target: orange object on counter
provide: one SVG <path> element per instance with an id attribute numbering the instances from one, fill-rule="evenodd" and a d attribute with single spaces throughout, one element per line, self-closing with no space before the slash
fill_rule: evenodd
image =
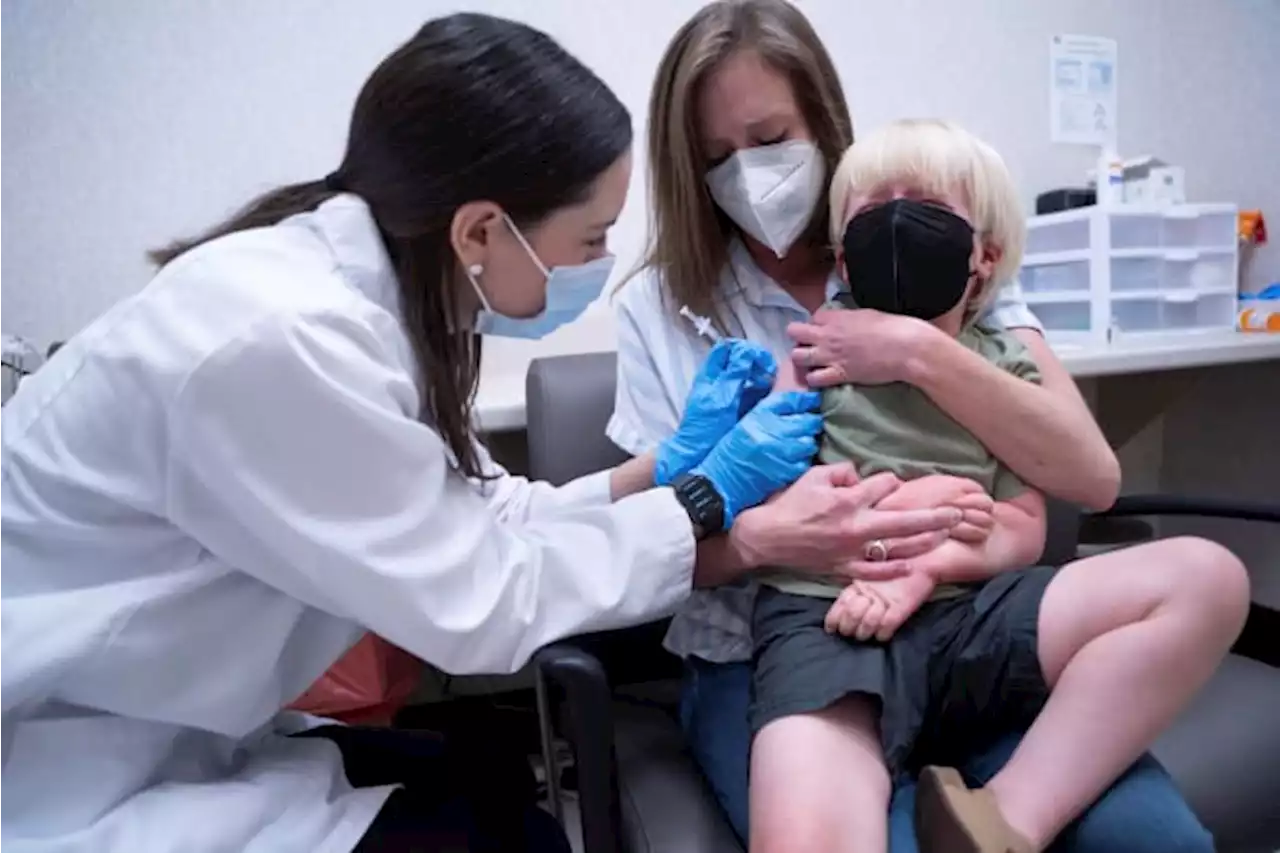
<path id="1" fill-rule="evenodd" d="M 1258 245 L 1265 244 L 1267 239 L 1265 222 L 1261 210 L 1251 210 L 1249 211 L 1240 211 L 1238 215 L 1238 233 L 1241 240 L 1247 243 Z"/>
<path id="2" fill-rule="evenodd" d="M 419 685 L 426 665 L 414 656 L 373 634 L 366 634 L 301 696 L 287 707 L 291 710 L 301 711 L 351 724 L 368 725 L 389 725 L 397 712 L 402 709 Z"/>
<path id="3" fill-rule="evenodd" d="M 1239 328 L 1241 332 L 1252 333 L 1260 332 L 1275 333 L 1280 333 L 1280 312 L 1272 312 L 1265 315 L 1251 307 L 1242 311 L 1239 318 Z"/>

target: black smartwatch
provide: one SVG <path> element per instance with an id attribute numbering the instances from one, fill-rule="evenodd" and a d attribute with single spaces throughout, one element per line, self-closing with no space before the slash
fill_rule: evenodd
<path id="1" fill-rule="evenodd" d="M 708 479 L 700 475 L 686 473 L 676 477 L 670 484 L 677 498 L 688 514 L 698 533 L 700 539 L 723 532 L 725 525 L 725 507 L 723 498 Z"/>

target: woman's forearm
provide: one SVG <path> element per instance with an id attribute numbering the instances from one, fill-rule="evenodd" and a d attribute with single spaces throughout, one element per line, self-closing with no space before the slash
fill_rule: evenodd
<path id="1" fill-rule="evenodd" d="M 1020 477 L 1048 494 L 1095 509 L 1111 506 L 1119 490 L 1119 463 L 1066 370 L 1037 331 L 1020 329 L 1013 332 L 1028 348 L 1043 377 L 1039 386 L 1009 374 L 943 334 L 921 335 L 919 351 L 907 367 L 907 381 L 923 390 L 938 406 L 976 436 L 983 445 Z"/>
<path id="2" fill-rule="evenodd" d="M 699 588 L 714 587 L 734 582 L 756 567 L 752 565 L 750 560 L 734 540 L 731 534 L 725 534 L 706 539 L 698 544 L 694 575 L 694 587 Z"/>
<path id="3" fill-rule="evenodd" d="M 744 531 L 749 527 L 750 521 L 742 530 L 710 538 L 698 543 L 693 585 L 700 588 L 711 587 L 733 582 L 756 567 L 744 539 L 750 535 Z M 632 458 L 613 469 L 610 478 L 611 499 L 616 501 L 654 487 L 654 456 L 651 452 Z"/>
<path id="4" fill-rule="evenodd" d="M 655 457 L 651 451 L 635 457 L 615 467 L 610 474 L 610 498 L 615 502 L 631 495 L 645 491 L 654 487 L 654 477 Z"/>
<path id="5" fill-rule="evenodd" d="M 700 588 L 717 586 L 735 581 L 755 567 L 749 546 L 745 542 L 749 537 L 750 520 L 738 530 L 706 539 L 698 544 L 693 584 Z M 614 502 L 654 487 L 654 454 L 649 452 L 628 460 L 612 470 L 610 476 L 611 498 Z"/>
<path id="6" fill-rule="evenodd" d="M 1036 563 L 1043 553 L 1046 531 L 1044 500 L 1037 494 L 1029 492 L 1013 501 L 996 503 L 993 509 L 994 526 L 987 540 L 978 546 L 952 539 L 913 561 L 913 567 L 928 574 L 938 583 L 961 583 L 984 580 L 1006 571 L 1021 569 Z"/>

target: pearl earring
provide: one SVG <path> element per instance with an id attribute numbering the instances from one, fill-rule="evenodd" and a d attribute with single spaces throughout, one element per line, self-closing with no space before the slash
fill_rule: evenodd
<path id="1" fill-rule="evenodd" d="M 483 268 L 481 264 L 476 263 L 469 266 L 467 270 L 470 275 L 474 277 L 480 276 L 483 272 Z"/>

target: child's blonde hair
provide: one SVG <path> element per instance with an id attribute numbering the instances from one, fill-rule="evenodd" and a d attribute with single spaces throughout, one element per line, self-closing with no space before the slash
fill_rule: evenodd
<path id="1" fill-rule="evenodd" d="M 930 119 L 899 120 L 870 133 L 845 152 L 833 176 L 830 194 L 831 240 L 838 247 L 849 219 L 849 202 L 855 186 L 874 193 L 877 188 L 892 184 L 902 184 L 924 194 L 940 198 L 957 195 L 966 203 L 973 228 L 981 240 L 1002 252 L 991 276 L 971 298 L 967 315 L 971 317 L 990 304 L 999 285 L 1011 279 L 1020 267 L 1025 241 L 1026 226 L 1016 185 L 1001 156 L 990 146 L 954 123 Z"/>

